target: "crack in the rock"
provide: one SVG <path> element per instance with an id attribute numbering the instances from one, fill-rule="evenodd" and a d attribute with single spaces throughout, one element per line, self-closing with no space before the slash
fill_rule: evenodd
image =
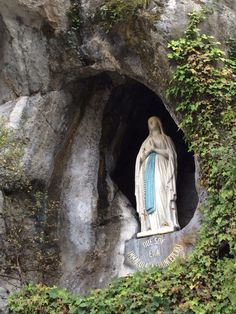
<path id="1" fill-rule="evenodd" d="M 40 114 L 41 114 L 45 121 L 53 131 L 56 135 L 57 133 L 57 132 L 53 127 L 46 117 L 40 109 L 39 110 Z"/>

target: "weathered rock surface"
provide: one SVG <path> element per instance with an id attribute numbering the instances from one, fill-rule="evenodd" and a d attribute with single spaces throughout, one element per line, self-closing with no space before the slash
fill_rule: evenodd
<path id="1" fill-rule="evenodd" d="M 15 129 L 20 129 L 23 137 L 26 142 L 26 149 L 24 157 L 24 161 L 27 174 L 29 178 L 45 182 L 47 184 L 50 180 L 53 169 L 54 157 L 63 139 L 68 126 L 68 105 L 71 101 L 70 96 L 63 91 L 51 91 L 44 95 L 36 94 L 32 96 L 23 96 L 3 104 L 0 108 L 1 117 L 7 120 L 7 127 Z"/>
<path id="2" fill-rule="evenodd" d="M 206 31 L 215 36 L 224 44 L 227 37 L 235 35 L 236 4 L 234 0 L 222 1 L 216 5 L 213 1 L 174 1 L 152 1 L 145 12 L 152 17 L 148 22 L 137 21 L 131 29 L 122 25 L 109 35 L 97 25 L 89 23 L 89 18 L 101 1 L 95 0 L 81 1 L 81 12 L 84 22 L 77 37 L 69 29 L 66 13 L 70 5 L 69 1 L 61 0 L 0 0 L 0 115 L 7 120 L 7 127 L 20 131 L 26 143 L 23 160 L 27 177 L 31 180 L 39 181 L 46 187 L 53 198 L 61 201 L 58 228 L 62 266 L 56 283 L 82 293 L 87 292 L 90 288 L 104 286 L 112 277 L 121 276 L 133 271 L 124 262 L 124 254 L 125 242 L 135 236 L 139 226 L 134 207 L 113 181 L 112 176 L 119 154 L 127 122 L 116 111 L 108 123 L 112 128 L 103 123 L 106 112 L 105 108 L 115 87 L 126 83 L 126 76 L 142 83 L 161 97 L 174 120 L 177 121 L 181 118 L 174 113 L 175 104 L 168 102 L 165 92 L 171 71 L 167 58 L 167 41 L 182 35 L 188 22 L 187 13 L 194 9 L 199 10 L 205 4 L 214 9 L 214 13 L 209 14 L 203 26 Z M 1 287 L 2 295 L 12 288 L 2 280 Z M 202 191 L 198 191 L 200 202 L 204 199 Z M 4 225 L 0 219 L 0 230 L 4 233 Z M 199 226 L 195 223 L 196 233 Z"/>

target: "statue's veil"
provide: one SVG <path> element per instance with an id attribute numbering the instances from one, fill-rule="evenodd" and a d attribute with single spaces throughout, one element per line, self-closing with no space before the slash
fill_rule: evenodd
<path id="1" fill-rule="evenodd" d="M 155 116 L 150 117 L 148 120 L 148 124 L 151 119 L 155 119 L 158 123 L 158 125 L 160 129 L 161 134 L 164 135 L 165 135 L 165 134 L 161 120 L 157 117 Z M 149 132 L 150 134 L 150 130 L 149 128 Z"/>

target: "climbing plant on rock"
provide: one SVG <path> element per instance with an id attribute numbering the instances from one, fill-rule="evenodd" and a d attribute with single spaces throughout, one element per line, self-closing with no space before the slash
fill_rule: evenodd
<path id="1" fill-rule="evenodd" d="M 236 134 L 235 115 L 236 79 L 235 70 L 236 60 L 227 58 L 226 54 L 220 48 L 220 43 L 215 41 L 213 37 L 201 33 L 197 26 L 204 18 L 204 14 L 194 13 L 190 14 L 190 24 L 183 39 L 172 41 L 169 45 L 171 52 L 168 56 L 177 65 L 169 91 L 169 95 L 178 101 L 177 110 L 182 113 L 183 118 L 180 126 L 186 130 L 185 134 L 192 150 L 198 155 L 201 161 L 202 175 L 201 183 L 207 189 L 208 195 L 208 202 L 204 211 L 207 224 L 206 249 L 210 249 L 214 243 L 218 249 L 224 239 L 229 244 L 231 254 L 235 253 L 235 248 L 232 233 L 235 226 L 234 201 L 234 193 L 235 169 L 236 163 L 234 147 Z M 217 250 L 212 250 L 216 253 L 212 255 L 216 258 Z M 211 235 L 213 243 L 210 243 Z"/>
<path id="2" fill-rule="evenodd" d="M 8 189 L 13 186 L 16 187 L 23 178 L 23 171 L 21 159 L 23 155 L 24 149 L 24 142 L 19 135 L 19 132 L 17 132 L 12 128 L 8 128 L 5 120 L 1 118 L 0 123 L 0 189 Z"/>
<path id="3" fill-rule="evenodd" d="M 139 16 L 141 11 L 147 3 L 147 1 L 143 0 L 132 0 L 128 1 L 124 0 L 105 0 L 102 4 L 97 10 L 95 16 L 95 20 L 102 24 L 105 30 L 108 32 L 116 25 L 118 25 L 124 23 L 126 24 L 127 22 L 136 18 Z"/>
<path id="4" fill-rule="evenodd" d="M 35 281 L 37 282 L 36 272 L 45 274 L 39 278 L 41 279 L 47 273 L 57 270 L 58 263 L 58 259 L 56 231 L 56 225 L 59 203 L 50 199 L 45 191 L 36 184 L 32 184 L 26 175 L 23 161 L 25 145 L 24 135 L 22 131 L 17 129 L 11 128 L 6 120 L 0 120 L 0 192 L 3 199 L 0 210 L 0 220 L 1 224 L 0 237 L 0 280 L 7 282 L 14 280 L 12 285 L 19 287 L 27 282 L 31 278 L 30 274 L 34 273 Z"/>
<path id="5" fill-rule="evenodd" d="M 176 100 L 178 104 L 176 109 L 182 114 L 182 121 L 180 126 L 185 130 L 186 137 L 190 147 L 200 159 L 202 177 L 201 183 L 208 192 L 207 202 L 202 209 L 204 216 L 204 222 L 197 247 L 187 267 L 193 267 L 186 279 L 191 280 L 190 291 L 195 299 L 198 292 L 201 299 L 195 301 L 196 305 L 202 304 L 201 312 L 206 313 L 214 313 L 213 304 L 218 307 L 218 313 L 234 313 L 230 303 L 235 301 L 230 293 L 224 295 L 221 289 L 225 288 L 224 270 L 234 266 L 236 249 L 235 244 L 236 221 L 235 208 L 235 189 L 236 165 L 235 150 L 236 128 L 235 106 L 236 92 L 236 76 L 235 70 L 236 60 L 232 58 L 232 54 L 228 58 L 226 53 L 220 49 L 220 43 L 215 41 L 214 37 L 202 33 L 198 26 L 204 19 L 204 12 L 194 12 L 190 15 L 190 22 L 183 38 L 171 41 L 168 46 L 171 51 L 168 56 L 176 66 L 172 81 L 169 90 L 169 95 Z M 222 274 L 221 279 L 215 275 L 220 272 Z M 233 259 L 227 261 L 227 257 Z M 221 260 L 222 256 L 226 259 Z"/>
<path id="6" fill-rule="evenodd" d="M 29 276 L 34 272 L 35 282 L 44 281 L 46 275 L 52 272 L 56 272 L 58 265 L 58 258 L 56 232 L 56 224 L 55 222 L 59 204 L 49 199 L 45 192 L 40 191 L 29 185 L 27 189 L 22 187 L 20 193 L 14 192 L 4 196 L 5 204 L 0 214 L 0 218 L 4 221 L 5 228 L 5 232 L 0 235 L 1 247 L 1 254 L 4 258 L 4 262 L 0 270 L 0 279 L 7 281 L 14 278 L 14 285 L 19 287 L 25 284 L 33 277 Z M 22 203 L 21 199 L 25 200 Z"/>

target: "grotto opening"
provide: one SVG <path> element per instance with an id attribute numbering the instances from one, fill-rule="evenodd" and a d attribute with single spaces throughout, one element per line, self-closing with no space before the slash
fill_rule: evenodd
<path id="1" fill-rule="evenodd" d="M 113 277 L 126 275 L 135 271 L 132 266 L 125 264 L 126 255 L 125 248 L 127 241 L 135 238 L 140 229 L 140 224 L 136 209 L 134 186 L 135 161 L 140 147 L 148 133 L 147 121 L 150 116 L 157 116 L 161 119 L 166 134 L 171 137 L 175 145 L 178 158 L 177 197 L 178 218 L 181 230 L 173 233 L 178 235 L 179 242 L 188 239 L 188 243 L 185 247 L 192 248 L 194 240 L 188 236 L 189 229 L 196 236 L 199 225 L 195 210 L 198 206 L 198 196 L 195 185 L 195 164 L 193 154 L 188 151 L 183 132 L 179 129 L 160 98 L 152 90 L 136 80 L 114 72 L 104 72 L 95 76 L 74 82 L 67 88 L 72 96 L 71 101 L 71 121 L 65 145 L 60 148 L 61 152 L 57 156 L 58 161 L 55 165 L 52 183 L 53 189 L 59 191 L 62 202 L 62 209 L 60 215 L 60 243 L 62 266 L 62 276 L 59 281 L 73 290 L 84 291 L 103 286 Z M 172 250 L 172 244 L 167 247 Z"/>
<path id="2" fill-rule="evenodd" d="M 139 149 L 142 143 L 148 134 L 147 120 L 152 116 L 158 116 L 161 120 L 166 134 L 170 136 L 175 145 L 178 159 L 177 162 L 178 166 L 177 175 L 177 204 L 179 221 L 182 228 L 188 224 L 193 215 L 198 203 L 198 198 L 195 186 L 195 166 L 193 154 L 188 151 L 188 147 L 184 140 L 184 133 L 179 129 L 160 98 L 153 92 L 142 84 L 135 81 L 130 80 L 128 84 L 119 86 L 113 90 L 112 94 L 105 109 L 105 116 L 109 115 L 117 119 L 122 120 L 123 128 L 122 136 L 119 147 L 117 149 L 118 158 L 114 169 L 110 175 L 120 189 L 127 197 L 135 209 L 136 205 L 134 190 L 134 183 L 135 161 Z"/>

